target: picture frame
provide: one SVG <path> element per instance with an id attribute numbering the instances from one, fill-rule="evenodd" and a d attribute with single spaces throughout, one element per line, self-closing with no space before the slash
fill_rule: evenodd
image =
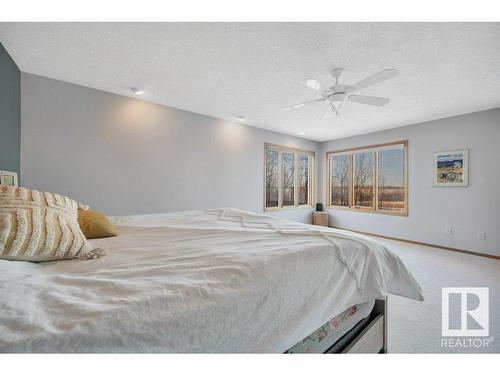
<path id="1" fill-rule="evenodd" d="M 3 185 L 18 187 L 18 177 L 16 172 L 6 171 L 0 171 L 0 184 Z"/>
<path id="2" fill-rule="evenodd" d="M 467 148 L 462 150 L 456 150 L 437 152 L 434 153 L 433 162 L 433 186 L 465 187 L 468 186 L 468 171 L 469 167 L 468 163 L 469 151 Z"/>

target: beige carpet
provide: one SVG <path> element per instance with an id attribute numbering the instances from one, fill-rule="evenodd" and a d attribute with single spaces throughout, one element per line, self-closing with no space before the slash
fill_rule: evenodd
<path id="1" fill-rule="evenodd" d="M 443 353 L 462 352 L 482 353 L 487 352 L 500 353 L 500 261 L 477 256 L 468 255 L 455 252 L 373 237 L 400 256 L 419 282 L 423 289 L 425 301 L 421 302 L 394 296 L 390 296 L 389 307 L 389 321 L 388 352 L 393 353 L 432 353 L 439 352 Z M 489 347 L 475 348 L 465 348 L 461 347 L 447 348 L 441 346 L 441 287 L 489 287 L 489 336 L 494 338 Z"/>

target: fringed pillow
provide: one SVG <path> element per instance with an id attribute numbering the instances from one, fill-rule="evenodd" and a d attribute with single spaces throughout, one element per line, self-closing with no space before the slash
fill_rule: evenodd
<path id="1" fill-rule="evenodd" d="M 78 258 L 83 259 L 92 259 L 102 255 L 102 251 L 92 249 L 82 232 L 77 221 L 79 203 L 70 198 L 47 192 L 39 192 L 35 190 L 29 190 L 25 188 L 0 185 L 0 258 L 12 260 L 43 261 Z"/>

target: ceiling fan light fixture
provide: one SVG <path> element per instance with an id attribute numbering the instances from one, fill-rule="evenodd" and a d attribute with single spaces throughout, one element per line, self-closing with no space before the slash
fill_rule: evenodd
<path id="1" fill-rule="evenodd" d="M 338 114 L 338 112 L 344 103 L 347 97 L 348 96 L 344 93 L 336 93 L 327 98 L 329 99 L 328 100 L 336 114 Z"/>
<path id="2" fill-rule="evenodd" d="M 342 106 L 343 102 L 335 102 L 331 103 L 334 110 L 337 115 L 338 115 L 338 113 Z"/>

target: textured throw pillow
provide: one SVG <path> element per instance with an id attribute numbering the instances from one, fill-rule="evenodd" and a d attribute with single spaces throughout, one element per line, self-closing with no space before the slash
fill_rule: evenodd
<path id="1" fill-rule="evenodd" d="M 91 210 L 78 210 L 78 221 L 80 228 L 87 239 L 105 238 L 108 237 L 117 236 L 117 232 L 110 220 L 106 216 L 99 212 Z"/>
<path id="2" fill-rule="evenodd" d="M 91 252 L 91 247 L 80 229 L 77 219 L 78 211 L 78 203 L 66 197 L 51 193 L 29 190 L 25 188 L 0 185 L 0 258 L 12 260 L 43 261 L 80 257 L 89 259 L 100 256 Z"/>

